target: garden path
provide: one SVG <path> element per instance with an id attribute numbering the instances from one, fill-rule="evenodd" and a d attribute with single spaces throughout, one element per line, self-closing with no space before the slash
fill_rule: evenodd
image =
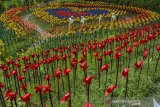
<path id="1" fill-rule="evenodd" d="M 36 28 L 37 32 L 39 32 L 42 38 L 31 46 L 30 48 L 36 48 L 40 45 L 44 43 L 45 39 L 49 37 L 51 37 L 55 36 L 49 33 L 45 30 L 43 29 L 38 25 L 32 22 L 33 24 L 34 25 L 35 25 L 37 29 Z M 24 20 L 29 22 L 29 18 L 34 14 L 29 14 L 25 16 L 24 19 Z"/>
<path id="2" fill-rule="evenodd" d="M 43 38 L 49 37 L 52 36 L 54 36 L 43 29 L 38 25 L 32 22 L 35 26 L 36 26 L 37 30 Z M 29 18 L 30 17 L 34 14 L 28 14 L 28 15 L 24 17 L 25 22 L 26 21 L 30 21 L 28 20 Z"/>

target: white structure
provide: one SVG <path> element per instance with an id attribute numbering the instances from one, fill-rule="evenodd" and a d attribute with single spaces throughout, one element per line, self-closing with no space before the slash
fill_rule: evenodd
<path id="1" fill-rule="evenodd" d="M 81 16 L 81 21 L 80 21 L 82 24 L 83 26 L 85 22 L 85 20 L 84 16 Z"/>
<path id="2" fill-rule="evenodd" d="M 160 107 L 160 106 L 157 101 L 153 98 L 153 107 Z"/>
<path id="3" fill-rule="evenodd" d="M 74 24 L 74 17 L 72 15 L 69 19 L 69 25 L 68 26 L 70 31 L 70 27 L 73 22 Z"/>
<path id="4" fill-rule="evenodd" d="M 102 19 L 102 15 L 99 15 L 99 24 L 100 24 Z"/>
<path id="5" fill-rule="evenodd" d="M 112 13 L 111 20 L 115 20 L 114 21 L 116 20 L 116 16 L 115 13 Z"/>

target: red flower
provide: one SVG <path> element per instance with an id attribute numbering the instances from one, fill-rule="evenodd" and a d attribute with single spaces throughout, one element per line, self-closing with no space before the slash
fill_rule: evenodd
<path id="1" fill-rule="evenodd" d="M 20 97 L 23 102 L 30 101 L 30 98 L 32 94 L 26 93 L 28 94 L 23 95 L 25 96 L 20 96 Z"/>
<path id="2" fill-rule="evenodd" d="M 122 79 L 123 79 L 128 75 L 129 69 L 130 68 L 125 68 L 122 73 Z"/>
<path id="3" fill-rule="evenodd" d="M 72 71 L 69 69 L 64 69 L 64 76 L 68 75 L 69 71 L 70 72 Z"/>
<path id="4" fill-rule="evenodd" d="M 117 51 L 114 57 L 116 59 L 118 59 L 121 55 L 122 57 L 122 53 L 118 51 Z"/>
<path id="5" fill-rule="evenodd" d="M 138 61 L 135 65 L 137 69 L 140 68 L 142 68 L 143 61 Z"/>
<path id="6" fill-rule="evenodd" d="M 25 77 L 21 75 L 20 76 L 19 74 L 18 79 L 21 83 L 24 78 L 25 80 Z"/>
<path id="7" fill-rule="evenodd" d="M 143 54 L 143 58 L 146 58 L 148 56 L 149 50 L 150 49 L 146 48 Z"/>
<path id="8" fill-rule="evenodd" d="M 37 94 L 39 91 L 41 93 L 42 92 L 42 88 L 44 87 L 41 86 L 35 86 L 35 93 Z"/>
<path id="9" fill-rule="evenodd" d="M 85 78 L 84 79 L 84 83 L 86 84 L 90 84 L 91 83 L 93 78 L 95 77 L 93 76 L 89 76 Z"/>
<path id="10" fill-rule="evenodd" d="M 11 102 L 12 101 L 16 98 L 17 93 L 14 93 L 10 90 L 6 92 L 6 97 L 9 97 Z"/>
<path id="11" fill-rule="evenodd" d="M 87 67 L 87 62 L 86 61 L 84 62 L 79 66 L 84 70 L 87 69 L 88 65 Z"/>
<path id="12" fill-rule="evenodd" d="M 93 107 L 89 102 L 85 102 L 87 103 L 83 106 L 86 107 Z"/>
<path id="13" fill-rule="evenodd" d="M 114 85 L 109 86 L 106 90 L 105 95 L 106 96 L 113 92 L 113 90 L 117 87 Z"/>
<path id="14" fill-rule="evenodd" d="M 50 74 L 49 74 L 45 76 L 45 80 L 48 81 L 50 80 Z"/>
<path id="15" fill-rule="evenodd" d="M 104 64 L 101 69 L 102 73 L 104 70 L 108 70 L 109 66 L 109 64 Z"/>
<path id="16" fill-rule="evenodd" d="M 160 43 L 157 47 L 157 52 L 160 52 Z"/>
<path id="17" fill-rule="evenodd" d="M 72 95 L 68 92 L 66 95 L 65 94 L 61 100 L 61 103 L 63 103 L 67 101 L 71 96 Z"/>

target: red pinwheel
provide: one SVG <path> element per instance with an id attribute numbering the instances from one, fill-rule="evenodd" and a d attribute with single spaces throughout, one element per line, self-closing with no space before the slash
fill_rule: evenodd
<path id="1" fill-rule="evenodd" d="M 7 65 L 6 67 L 5 65 L 2 70 L 4 71 L 2 72 L 6 72 L 8 69 Z"/>
<path id="2" fill-rule="evenodd" d="M 117 46 L 115 50 L 118 51 L 120 51 L 121 47 L 119 46 Z"/>
<path id="3" fill-rule="evenodd" d="M 143 57 L 144 59 L 148 56 L 149 50 L 150 49 L 146 48 L 143 54 Z"/>
<path id="4" fill-rule="evenodd" d="M 160 53 L 160 44 L 159 44 L 156 49 L 158 53 L 159 51 Z"/>
<path id="5" fill-rule="evenodd" d="M 114 57 L 116 59 L 120 58 L 121 55 L 122 57 L 122 53 L 118 51 L 117 51 Z"/>
<path id="6" fill-rule="evenodd" d="M 82 56 L 78 62 L 81 63 L 85 62 L 85 58 L 83 57 Z"/>
<path id="7" fill-rule="evenodd" d="M 93 55 L 94 57 L 98 57 L 99 53 L 97 52 L 96 51 Z"/>
<path id="8" fill-rule="evenodd" d="M 54 77 L 58 77 L 56 78 L 60 79 L 62 72 L 60 71 L 55 71 L 54 73 Z"/>
<path id="9" fill-rule="evenodd" d="M 24 67 L 22 70 L 23 73 L 26 73 L 26 69 Z"/>
<path id="10" fill-rule="evenodd" d="M 18 76 L 18 81 L 22 82 L 23 79 L 25 79 L 25 77 L 21 75 Z"/>
<path id="11" fill-rule="evenodd" d="M 41 93 L 42 92 L 42 88 L 44 87 L 41 86 L 35 86 L 35 93 L 37 94 L 39 91 Z"/>
<path id="12" fill-rule="evenodd" d="M 11 102 L 16 98 L 17 93 L 14 93 L 10 90 L 9 89 L 6 93 L 6 97 L 9 97 Z"/>
<path id="13" fill-rule="evenodd" d="M 10 75 L 13 76 L 17 75 L 17 71 L 15 70 L 13 70 Z"/>
<path id="14" fill-rule="evenodd" d="M 69 69 L 64 69 L 64 76 L 68 75 L 69 71 L 70 72 L 72 71 Z"/>
<path id="15" fill-rule="evenodd" d="M 84 62 L 79 66 L 84 70 L 87 69 L 88 65 L 87 67 L 87 62 L 86 61 Z"/>
<path id="16" fill-rule="evenodd" d="M 22 84 L 22 90 L 25 91 L 27 86 L 27 84 Z"/>
<path id="17" fill-rule="evenodd" d="M 71 96 L 70 92 L 69 94 L 68 92 L 66 95 L 65 94 L 61 100 L 61 103 L 63 103 L 67 101 Z"/>
<path id="18" fill-rule="evenodd" d="M 45 76 L 45 80 L 48 81 L 50 80 L 50 74 L 48 74 Z"/>
<path id="19" fill-rule="evenodd" d="M 83 106 L 86 107 L 93 107 L 89 102 L 85 102 L 87 103 Z"/>
<path id="20" fill-rule="evenodd" d="M 122 73 L 122 79 L 123 79 L 128 75 L 129 69 L 130 68 L 125 68 Z"/>
<path id="21" fill-rule="evenodd" d="M 129 55 L 132 51 L 133 50 L 131 46 L 129 46 L 126 51 Z"/>
<path id="22" fill-rule="evenodd" d="M 137 69 L 142 68 L 143 61 L 138 61 L 135 65 Z"/>
<path id="23" fill-rule="evenodd" d="M 106 90 L 105 95 L 106 96 L 113 92 L 113 90 L 117 87 L 114 85 L 109 86 Z"/>
<path id="24" fill-rule="evenodd" d="M 23 102 L 28 102 L 26 101 L 30 102 L 30 98 L 32 94 L 26 93 L 24 96 L 20 96 L 20 97 Z"/>
<path id="25" fill-rule="evenodd" d="M 85 78 L 84 79 L 84 83 L 87 84 L 91 84 L 92 80 L 94 77 L 95 76 L 89 76 Z"/>
<path id="26" fill-rule="evenodd" d="M 46 93 L 47 92 L 52 92 L 51 88 L 51 84 L 50 86 L 43 84 L 45 85 L 42 85 L 43 88 L 42 91 L 45 95 Z"/>
<path id="27" fill-rule="evenodd" d="M 138 47 L 138 42 L 134 42 L 133 44 L 135 48 Z"/>
<path id="28" fill-rule="evenodd" d="M 108 70 L 109 66 L 109 64 L 104 64 L 101 69 L 102 72 L 106 70 Z"/>
<path id="29" fill-rule="evenodd" d="M 1 81 L 0 84 L 0 89 L 4 87 L 4 85 Z"/>

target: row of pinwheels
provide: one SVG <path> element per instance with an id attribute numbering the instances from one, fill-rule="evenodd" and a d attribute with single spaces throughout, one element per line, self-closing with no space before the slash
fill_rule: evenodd
<path id="1" fill-rule="evenodd" d="M 159 19 L 159 14 L 143 9 L 134 7 L 118 6 L 120 5 L 117 5 L 107 4 L 100 2 L 96 4 L 94 3 L 67 3 L 56 5 L 47 6 L 42 8 L 35 8 L 33 14 L 36 16 L 49 23 L 55 28 L 51 29 L 50 28 L 51 33 L 58 34 L 61 32 L 63 34 L 65 34 L 68 30 L 67 26 L 69 21 L 67 17 L 74 16 L 74 21 L 76 22 L 75 26 L 72 26 L 73 29 L 74 27 L 74 31 L 77 31 L 77 29 L 83 29 L 79 31 L 85 31 L 86 28 L 82 28 L 80 23 L 77 24 L 77 22 L 80 22 L 80 17 L 76 17 L 79 16 L 85 16 L 85 24 L 88 29 L 97 28 L 99 25 L 98 21 L 99 13 L 101 13 L 103 21 L 104 22 L 100 24 L 103 25 L 103 23 L 106 27 L 107 28 L 112 29 L 116 29 L 120 28 L 123 29 L 128 28 L 132 28 L 138 26 L 145 25 L 149 23 Z M 130 17 L 126 18 L 119 18 L 118 21 L 114 21 L 114 22 L 106 19 L 108 18 L 110 19 L 112 15 L 112 13 L 116 13 L 115 14 L 120 17 L 127 15 L 125 14 L 134 14 Z M 97 8 L 94 8 L 95 4 Z M 100 8 L 97 7 L 102 7 Z M 107 27 L 106 25 L 107 23 Z M 56 27 L 56 31 L 55 29 Z M 63 32 L 62 30 L 63 28 Z"/>
<path id="2" fill-rule="evenodd" d="M 36 30 L 36 26 L 34 25 L 30 22 L 24 20 L 17 15 L 20 13 L 21 13 L 27 9 L 27 7 L 14 7 L 16 8 L 12 8 L 4 12 L 0 17 L 0 21 L 4 23 L 4 24 L 7 29 L 10 29 L 16 32 L 14 33 L 18 36 L 26 36 L 27 34 L 28 33 L 32 30 Z"/>
<path id="3" fill-rule="evenodd" d="M 14 105 L 13 102 L 18 107 L 17 102 L 18 95 L 22 101 L 26 103 L 26 106 L 30 106 L 36 102 L 32 99 L 38 94 L 40 100 L 38 105 L 43 107 L 49 105 L 52 107 L 57 104 L 59 105 L 59 100 L 62 104 L 68 101 L 68 107 L 75 106 L 83 106 L 77 103 L 81 100 L 86 101 L 85 107 L 92 107 L 92 94 L 94 94 L 93 90 L 98 86 L 103 89 L 105 96 L 111 95 L 111 98 L 120 94 L 121 90 L 119 93 L 117 91 L 125 88 L 124 97 L 131 96 L 127 93 L 131 91 L 136 95 L 141 87 L 142 79 L 146 78 L 149 79 L 150 75 L 154 72 L 155 76 L 159 74 L 158 68 L 160 56 L 160 46 L 159 42 L 160 34 L 160 23 L 156 23 L 151 26 L 146 26 L 142 28 L 138 28 L 113 37 L 108 37 L 103 40 L 99 41 L 95 40 L 89 40 L 85 42 L 78 43 L 74 43 L 74 45 L 70 46 L 67 43 L 66 46 L 59 46 L 37 53 L 33 53 L 28 56 L 25 56 L 21 58 L 12 59 L 1 65 L 0 66 L 2 72 L 1 73 L 3 76 L 3 82 L 0 83 L 0 90 L 2 94 L 0 100 L 4 107 L 6 104 L 6 99 L 4 98 L 9 98 L 12 106 Z M 81 90 L 86 90 L 87 99 L 79 99 L 74 103 L 73 103 L 78 93 L 85 94 Z M 131 83 L 129 82 L 132 77 L 136 78 L 134 81 L 134 87 L 129 87 Z M 44 102 L 44 96 L 47 96 L 48 100 L 51 104 Z M 152 58 L 153 66 L 151 70 L 150 59 Z M 94 66 L 94 70 L 89 69 L 92 66 Z M 121 78 L 126 79 L 122 82 Z M 7 90 L 5 96 L 3 93 Z M 4 86 L 5 90 L 2 90 Z M 57 96 L 56 98 L 52 96 Z M 35 90 L 35 93 L 32 91 Z"/>

